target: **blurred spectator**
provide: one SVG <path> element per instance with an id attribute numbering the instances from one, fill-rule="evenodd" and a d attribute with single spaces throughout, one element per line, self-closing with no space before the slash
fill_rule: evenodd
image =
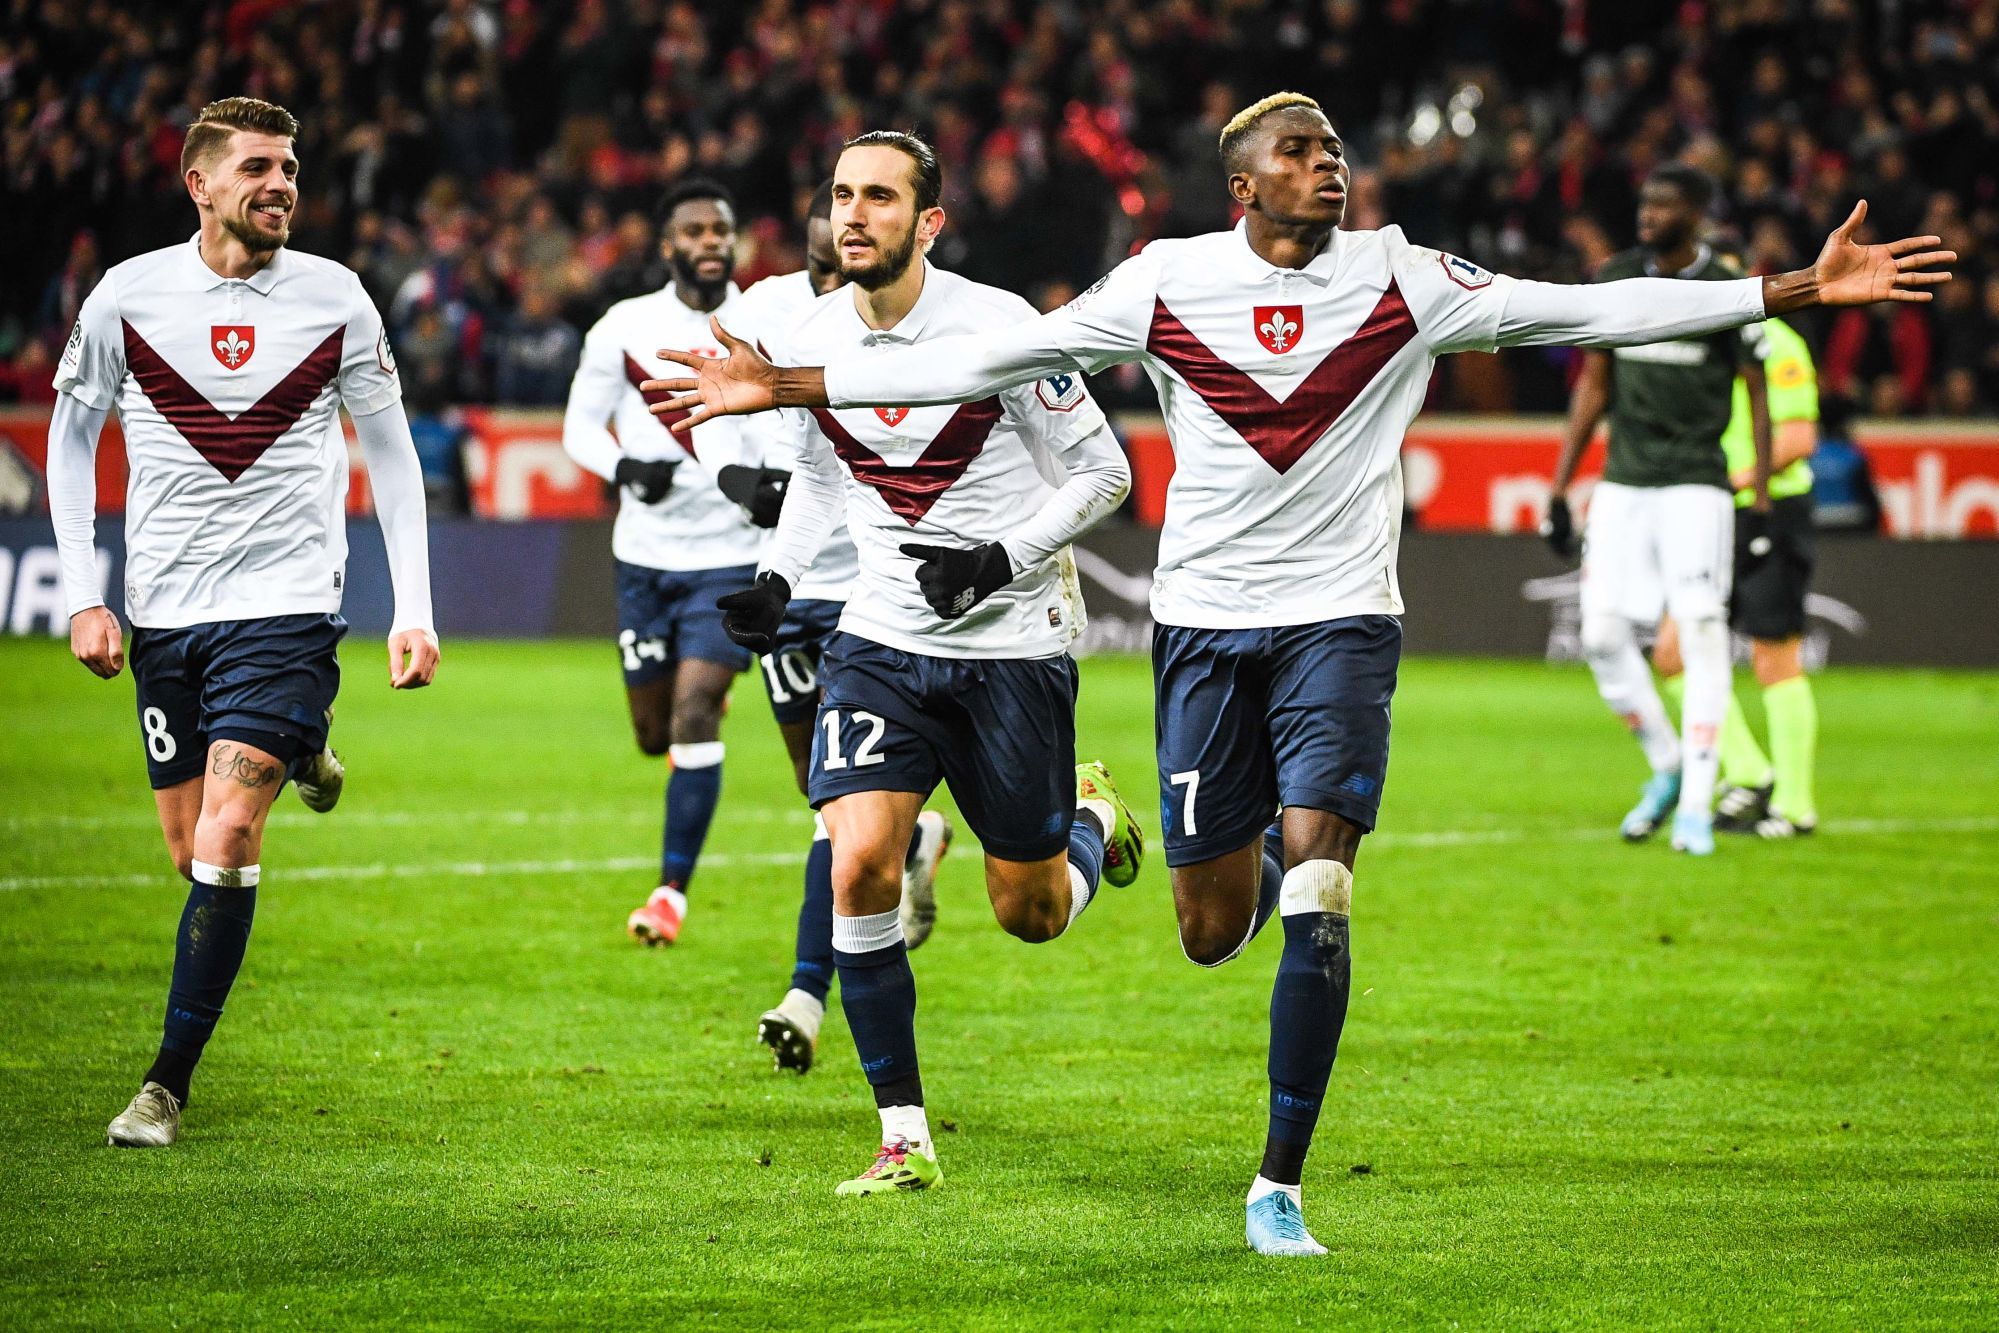
<path id="1" fill-rule="evenodd" d="M 1349 226 L 1401 223 L 1413 238 L 1525 276 L 1574 281 L 1631 239 L 1634 185 L 1657 163 L 1683 156 L 1715 172 L 1725 188 L 1713 218 L 1759 270 L 1809 254 L 1863 193 L 1873 235 L 1935 231 L 1961 253 L 1960 282 L 1983 293 L 1813 326 L 1829 372 L 1875 408 L 1953 413 L 1996 410 L 1991 274 L 1999 271 L 1999 6 L 1988 0 L 1889 5 L 1853 0 L 1720 0 L 1591 5 L 1550 0 L 670 0 L 70 0 L 0 0 L 0 235 L 13 277 L 0 285 L 0 349 L 29 338 L 57 352 L 79 299 L 104 265 L 187 237 L 194 224 L 176 163 L 183 126 L 207 99 L 243 91 L 285 102 L 301 117 L 304 200 L 293 231 L 298 248 L 350 259 L 402 338 L 437 347 L 453 399 L 526 392 L 517 330 L 546 330 L 546 304 L 574 325 L 663 279 L 646 211 L 669 183 L 694 170 L 725 179 L 742 199 L 745 277 L 788 263 L 795 198 L 824 178 L 843 138 L 885 124 L 925 131 L 946 165 L 949 225 L 934 259 L 1023 293 L 1088 283 L 1144 240 L 1228 225 L 1235 214 L 1213 151 L 1220 125 L 1245 101 L 1287 85 L 1320 97 L 1346 140 L 1356 169 Z M 1477 392 L 1477 404 L 1559 409 L 1562 361 L 1544 352 L 1509 352 Z M 1446 407 L 1474 401 L 1454 374 L 1432 396 Z"/>
<path id="2" fill-rule="evenodd" d="M 558 305 L 540 281 L 530 282 L 521 293 L 519 305 L 499 337 L 493 388 L 497 401 L 520 405 L 557 406 L 564 404 L 580 353 L 581 339 L 574 328 L 560 317 Z"/>

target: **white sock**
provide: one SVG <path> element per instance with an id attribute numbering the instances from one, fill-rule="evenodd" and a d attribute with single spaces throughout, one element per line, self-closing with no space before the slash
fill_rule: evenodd
<path id="1" fill-rule="evenodd" d="M 1092 798 L 1077 801 L 1077 810 L 1090 812 L 1098 821 L 1102 830 L 1104 839 L 1108 842 L 1115 827 L 1115 811 L 1108 799 Z"/>
<path id="2" fill-rule="evenodd" d="M 1264 1196 L 1280 1191 L 1288 1195 L 1294 1203 L 1302 1209 L 1302 1185 L 1287 1185 L 1268 1180 L 1258 1174 L 1250 1187 L 1246 1202 L 1251 1205 Z"/>
<path id="3" fill-rule="evenodd" d="M 1284 874 L 1280 889 L 1279 914 L 1287 917 L 1307 913 L 1326 913 L 1350 918 L 1353 878 L 1351 870 L 1341 862 L 1328 859 L 1316 859 L 1299 863 Z"/>
<path id="4" fill-rule="evenodd" d="M 726 752 L 725 742 L 695 742 L 670 744 L 668 753 L 672 766 L 679 769 L 694 770 L 717 766 L 723 763 Z"/>
<path id="5" fill-rule="evenodd" d="M 904 940 L 898 908 L 883 913 L 860 916 L 844 916 L 836 911 L 833 917 L 832 944 L 836 952 L 850 954 L 867 954 L 886 948 Z"/>
<path id="6" fill-rule="evenodd" d="M 1682 712 L 1684 755 L 1679 811 L 1706 816 L 1710 813 L 1719 770 L 1719 738 L 1732 681 L 1727 628 L 1718 616 L 1680 621 L 1681 649 L 1685 666 Z"/>
<path id="7" fill-rule="evenodd" d="M 659 898 L 663 897 L 675 910 L 678 915 L 684 919 L 686 915 L 688 902 L 685 893 L 678 889 L 667 885 L 662 885 L 654 891 L 653 898 Z"/>
<path id="8" fill-rule="evenodd" d="M 1681 739 L 1675 732 L 1659 695 L 1649 666 L 1638 649 L 1630 622 L 1616 615 L 1586 618 L 1582 630 L 1583 650 L 1603 700 L 1624 722 L 1638 740 L 1648 764 L 1655 773 L 1669 773 L 1682 768 Z"/>
<path id="9" fill-rule="evenodd" d="M 1071 862 L 1068 867 L 1071 897 L 1067 923 L 1071 926 L 1089 904 L 1094 891 L 1079 868 Z"/>
<path id="10" fill-rule="evenodd" d="M 922 1106 L 900 1105 L 879 1108 L 882 1130 L 882 1141 L 886 1144 L 895 1142 L 898 1138 L 907 1140 L 910 1146 L 927 1155 L 934 1155 L 925 1110 Z"/>

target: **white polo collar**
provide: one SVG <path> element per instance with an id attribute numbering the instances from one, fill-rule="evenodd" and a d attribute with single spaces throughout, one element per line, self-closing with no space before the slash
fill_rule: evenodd
<path id="1" fill-rule="evenodd" d="M 210 291 L 237 281 L 261 295 L 268 295 L 282 276 L 282 267 L 288 263 L 286 252 L 281 247 L 260 270 L 247 279 L 232 279 L 216 273 L 203 259 L 200 252 L 200 232 L 191 237 L 186 254 L 189 277 L 196 291 Z"/>
<path id="2" fill-rule="evenodd" d="M 1273 277 L 1302 277 L 1320 287 L 1328 286 L 1338 270 L 1342 256 L 1344 233 L 1336 229 L 1330 236 L 1326 247 L 1302 269 L 1292 269 L 1272 264 L 1254 251 L 1248 240 L 1246 219 L 1238 222 L 1233 230 L 1246 276 L 1255 281 L 1263 281 Z"/>

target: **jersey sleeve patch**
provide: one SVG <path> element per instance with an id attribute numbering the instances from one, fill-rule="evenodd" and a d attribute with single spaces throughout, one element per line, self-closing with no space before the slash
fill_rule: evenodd
<path id="1" fill-rule="evenodd" d="M 1071 372 L 1052 376 L 1036 382 L 1035 393 L 1042 406 L 1050 411 L 1065 413 L 1073 411 L 1086 401 L 1087 392 L 1083 378 L 1080 374 Z"/>
<path id="2" fill-rule="evenodd" d="M 392 377 L 397 376 L 397 368 L 385 327 L 378 332 L 376 350 L 377 362 L 383 372 Z"/>
<path id="3" fill-rule="evenodd" d="M 81 317 L 74 323 L 59 362 L 61 368 L 73 374 L 81 370 L 85 334 Z"/>
<path id="4" fill-rule="evenodd" d="M 1495 275 L 1490 271 L 1460 257 L 1444 252 L 1439 252 L 1439 262 L 1446 276 L 1457 285 L 1467 290 L 1478 290 L 1491 284 Z"/>

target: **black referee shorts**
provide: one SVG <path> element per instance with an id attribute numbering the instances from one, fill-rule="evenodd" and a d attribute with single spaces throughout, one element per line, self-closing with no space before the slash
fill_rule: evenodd
<path id="1" fill-rule="evenodd" d="M 1736 527 L 1735 574 L 1730 610 L 1730 626 L 1756 640 L 1782 640 L 1802 635 L 1806 620 L 1805 605 L 1816 557 L 1812 499 L 1808 494 L 1773 500 L 1770 528 L 1774 548 L 1769 558 L 1748 572 L 1747 538 L 1740 523 Z"/>

